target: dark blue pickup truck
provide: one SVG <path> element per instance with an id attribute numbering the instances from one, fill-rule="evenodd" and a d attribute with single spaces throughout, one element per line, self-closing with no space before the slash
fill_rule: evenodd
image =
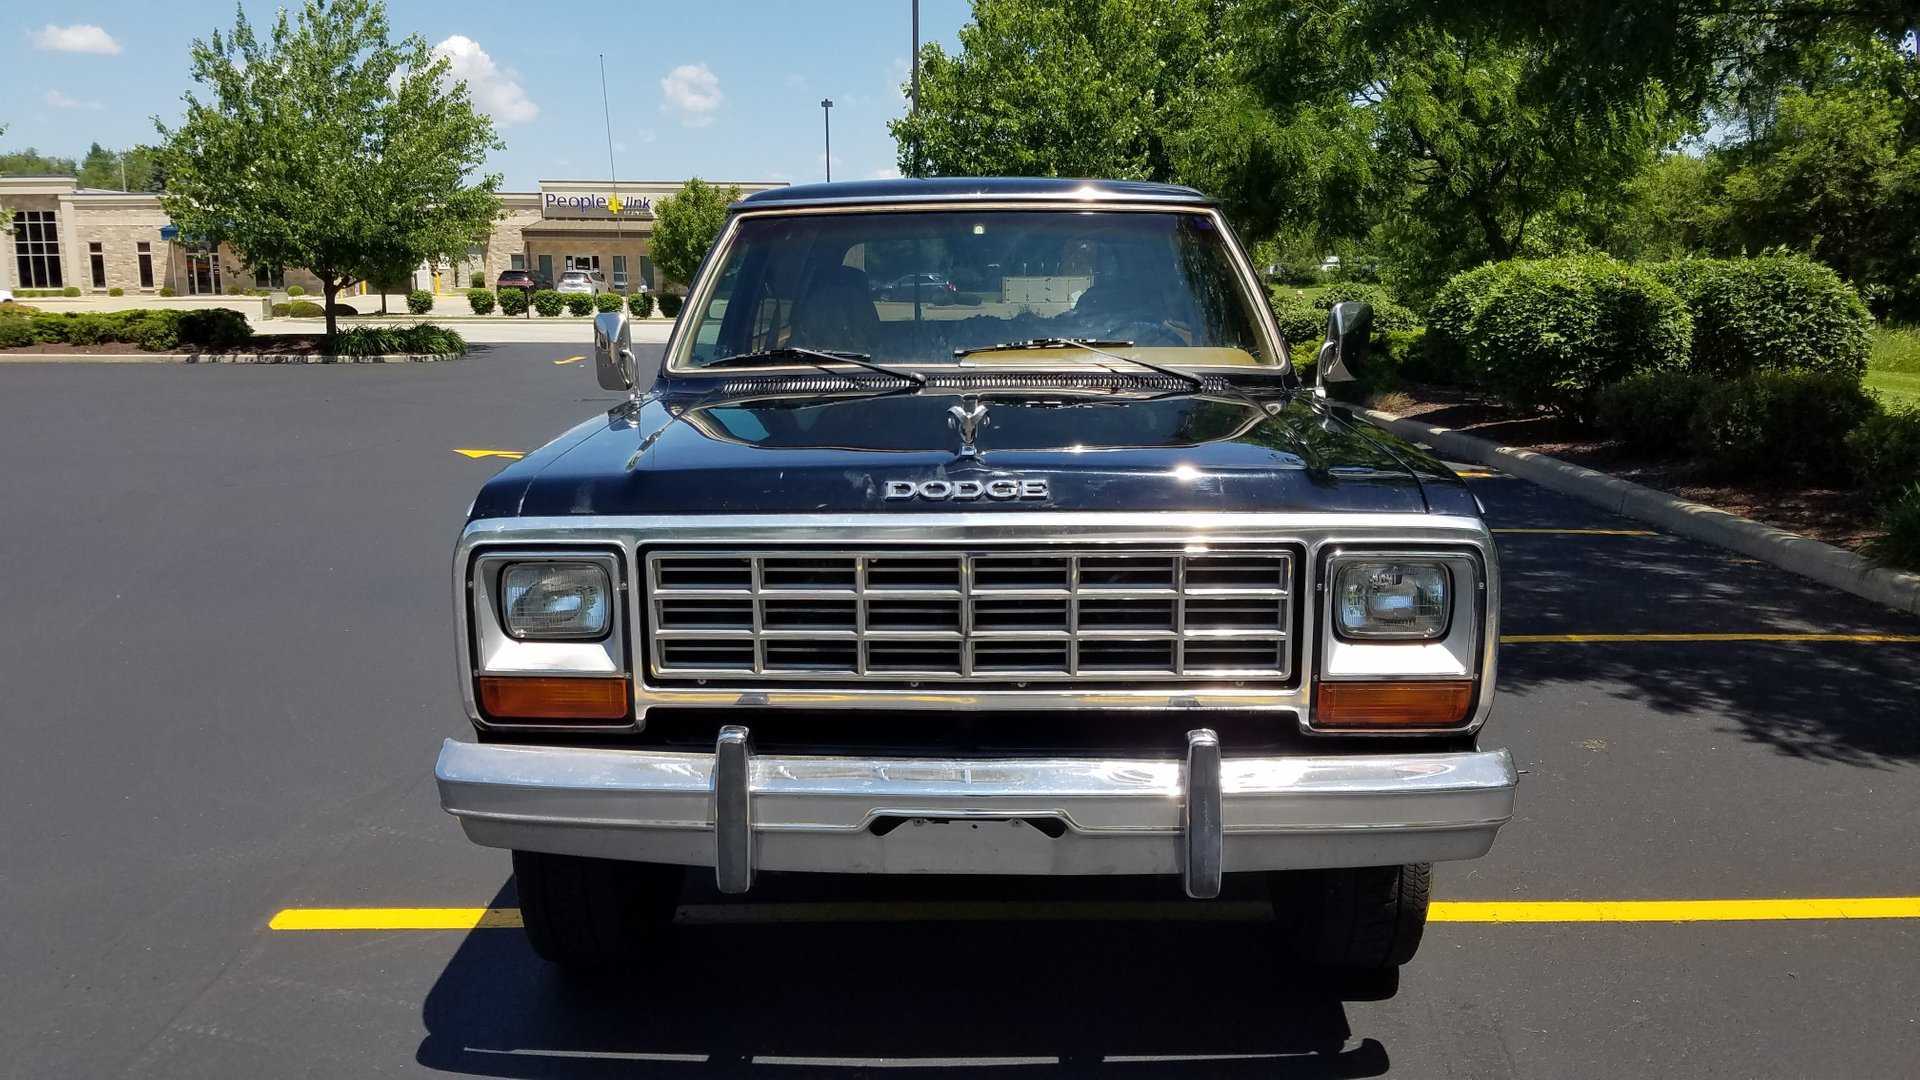
<path id="1" fill-rule="evenodd" d="M 541 955 L 575 968 L 632 962 L 670 918 L 686 867 L 709 868 L 722 892 L 746 892 L 759 871 L 979 875 L 1022 875 L 1167 875 L 1199 901 L 1220 895 L 1225 874 L 1261 875 L 1299 959 L 1331 967 L 1386 970 L 1412 957 L 1426 919 L 1430 863 L 1481 856 L 1512 812 L 1516 775 L 1508 754 L 1476 740 L 1493 698 L 1499 600 L 1496 554 L 1474 498 L 1445 466 L 1328 399 L 1324 386 L 1364 365 L 1371 315 L 1362 304 L 1336 306 L 1309 385 L 1296 372 L 1249 260 L 1217 208 L 1193 189 L 1131 182 L 941 179 L 819 185 L 756 193 L 734 206 L 659 360 L 636 358 L 622 314 L 599 316 L 595 356 L 601 384 L 629 396 L 496 475 L 478 495 L 453 559 L 460 679 L 476 740 L 446 742 L 436 768 L 442 802 L 476 844 L 511 849 L 524 925 Z"/>

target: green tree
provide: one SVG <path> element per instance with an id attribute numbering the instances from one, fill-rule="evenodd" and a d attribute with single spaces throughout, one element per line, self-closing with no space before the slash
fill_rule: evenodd
<path id="1" fill-rule="evenodd" d="M 654 207 L 655 222 L 650 244 L 651 257 L 663 281 L 685 286 L 690 283 L 701 261 L 724 227 L 727 206 L 742 197 L 738 187 L 719 188 L 695 177 L 688 180 L 676 194 L 660 200 Z"/>
<path id="2" fill-rule="evenodd" d="M 79 165 L 72 159 L 42 155 L 35 148 L 29 147 L 22 150 L 0 154 L 0 175 L 21 176 L 75 176 Z"/>
<path id="3" fill-rule="evenodd" d="M 110 151 L 95 141 L 78 167 L 77 178 L 80 186 L 115 190 L 124 190 L 138 192 L 159 192 L 163 186 L 157 160 L 157 150 L 149 146 L 137 146 L 122 152 Z"/>
<path id="4" fill-rule="evenodd" d="M 1597 244 L 1617 257 L 1637 261 L 1664 261 L 1718 249 L 1727 226 L 1722 156 L 1677 152 L 1658 157 L 1626 185 L 1625 200 L 1618 213 L 1601 223 Z"/>
<path id="5" fill-rule="evenodd" d="M 268 38 L 261 40 L 241 12 L 229 34 L 217 32 L 192 47 L 192 75 L 201 90 L 186 95 L 186 117 L 176 130 L 157 124 L 165 141 L 158 159 L 168 181 L 161 203 L 185 235 L 230 244 L 249 265 L 307 268 L 323 287 L 329 337 L 336 331 L 334 304 L 341 289 L 384 267 L 457 256 L 488 231 L 499 212 L 497 174 L 476 175 L 489 151 L 502 147 L 488 118 L 473 108 L 465 83 L 449 81 L 449 67 L 416 35 L 392 42 L 384 6 L 375 0 L 306 0 L 296 19 L 281 11 Z"/>

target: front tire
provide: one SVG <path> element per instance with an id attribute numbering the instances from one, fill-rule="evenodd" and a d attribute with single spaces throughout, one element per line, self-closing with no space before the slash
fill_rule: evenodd
<path id="1" fill-rule="evenodd" d="M 1430 863 L 1399 866 L 1277 872 L 1269 880 L 1277 919 L 1288 949 L 1302 961 L 1321 967 L 1358 973 L 1391 971 L 1413 959 L 1422 938 L 1429 906 L 1431 875 Z"/>
<path id="2" fill-rule="evenodd" d="M 512 862 L 524 929 L 532 948 L 541 958 L 571 971 L 597 971 L 634 960 L 667 929 L 679 897 L 684 872 L 678 867 L 514 850 Z"/>

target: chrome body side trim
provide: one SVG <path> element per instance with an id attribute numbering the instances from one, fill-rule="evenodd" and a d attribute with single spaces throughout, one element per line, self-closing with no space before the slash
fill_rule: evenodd
<path id="1" fill-rule="evenodd" d="M 1512 816 L 1516 777 L 1511 758 L 1502 751 L 1323 756 L 1215 757 L 1219 743 L 1196 739 L 1190 753 L 1198 768 L 1174 756 L 1127 759 L 926 759 L 751 755 L 743 733 L 735 764 L 722 754 L 444 743 L 435 771 L 442 805 L 481 846 L 716 868 L 718 880 L 737 885 L 759 870 L 853 873 L 1180 874 L 1196 895 L 1207 895 L 1220 872 L 1379 865 L 1476 858 Z M 743 764 L 749 812 L 723 819 L 715 792 L 735 785 L 719 774 Z M 752 843 L 745 848 L 720 839 L 744 820 Z M 1211 779 L 1218 779 L 1217 817 L 1209 810 Z"/>
<path id="2" fill-rule="evenodd" d="M 457 546 L 452 566 L 463 695 L 468 717 L 484 729 L 474 696 L 468 575 L 475 555 L 494 550 L 525 549 L 555 554 L 614 549 L 627 569 L 645 566 L 644 550 L 653 546 L 707 545 L 744 550 L 774 546 L 791 549 L 856 550 L 875 545 L 956 547 L 972 551 L 1101 550 L 1132 546 L 1189 549 L 1223 546 L 1297 545 L 1304 550 L 1301 596 L 1314 598 L 1299 638 L 1291 669 L 1303 675 L 1291 686 L 1180 685 L 1157 688 L 1054 686 L 999 688 L 968 686 L 778 688 L 709 678 L 704 685 L 665 687 L 634 679 L 635 720 L 590 730 L 638 731 L 652 707 L 729 708 L 746 705 L 846 710 L 922 708 L 1028 710 L 1074 709 L 1192 711 L 1223 710 L 1294 712 L 1301 731 L 1311 734 L 1311 685 L 1318 679 L 1327 600 L 1321 585 L 1326 553 L 1337 548 L 1449 553 L 1476 557 L 1483 576 L 1483 629 L 1478 636 L 1478 703 L 1466 733 L 1478 729 L 1491 709 L 1499 608 L 1498 562 L 1491 535 L 1479 517 L 1388 513 L 1136 513 L 1001 511 L 964 513 L 784 515 L 549 517 L 479 519 L 468 524 Z M 648 621 L 644 588 L 625 588 L 627 633 L 641 633 Z M 1393 732 L 1372 736 L 1385 739 L 1431 733 Z M 588 728 L 557 725 L 545 730 L 577 733 Z M 537 725 L 513 725 L 513 731 L 544 730 Z"/>

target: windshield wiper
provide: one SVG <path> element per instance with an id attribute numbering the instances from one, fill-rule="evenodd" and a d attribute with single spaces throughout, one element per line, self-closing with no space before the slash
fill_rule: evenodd
<path id="1" fill-rule="evenodd" d="M 807 357 L 813 365 L 833 374 L 832 369 L 826 367 L 823 361 L 831 361 L 849 364 L 912 383 L 917 386 L 924 386 L 927 380 L 924 374 L 895 368 L 871 362 L 870 354 L 840 350 L 822 350 L 798 346 L 786 345 L 753 352 L 732 355 L 715 360 L 703 366 L 710 368 L 785 357 Z"/>
<path id="2" fill-rule="evenodd" d="M 1185 382 L 1192 390 L 1201 390 L 1206 384 L 1198 376 L 1136 358 L 1108 351 L 1109 349 L 1131 347 L 1135 344 L 1132 340 L 1064 337 L 1045 337 L 956 350 L 954 354 L 957 359 L 983 352 L 1053 349 L 1068 347 L 1079 348 L 1105 358 L 1131 364 Z"/>

